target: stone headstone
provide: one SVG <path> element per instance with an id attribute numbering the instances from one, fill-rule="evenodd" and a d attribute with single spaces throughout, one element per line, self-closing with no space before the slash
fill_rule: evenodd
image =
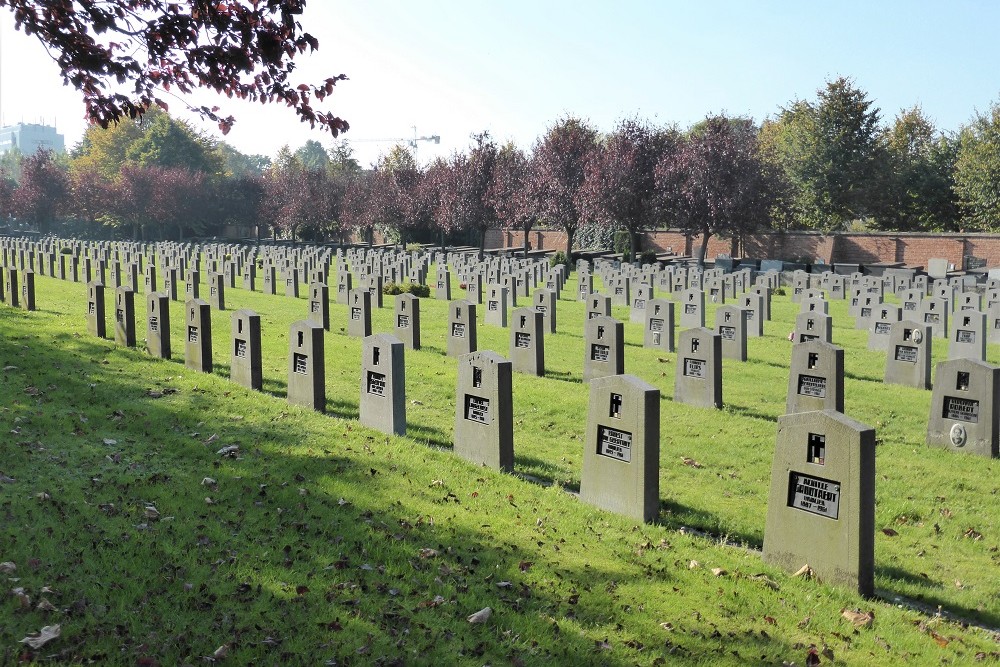
<path id="1" fill-rule="evenodd" d="M 364 338 L 362 342 L 361 377 L 359 416 L 361 424 L 387 434 L 406 435 L 405 368 L 403 342 L 389 334 L 376 334 Z"/>
<path id="2" fill-rule="evenodd" d="M 680 327 L 683 329 L 694 328 L 703 328 L 705 325 L 705 294 L 699 289 L 689 289 L 682 291 L 679 295 L 678 300 L 680 311 Z"/>
<path id="3" fill-rule="evenodd" d="M 695 406 L 721 409 L 723 405 L 722 394 L 722 341 L 719 335 L 703 327 L 698 327 L 680 331 L 678 346 L 674 394 L 673 401 Z"/>
<path id="4" fill-rule="evenodd" d="M 793 345 L 792 350 L 786 409 L 788 414 L 818 410 L 831 410 L 842 413 L 844 409 L 844 349 L 820 340 L 813 340 Z"/>
<path id="5" fill-rule="evenodd" d="M 134 292 L 130 287 L 122 286 L 115 289 L 115 340 L 117 344 L 129 347 L 136 347 Z"/>
<path id="6" fill-rule="evenodd" d="M 947 301 L 938 297 L 926 297 L 920 303 L 920 319 L 923 323 L 931 325 L 933 336 L 943 338 L 947 337 L 949 312 Z"/>
<path id="7" fill-rule="evenodd" d="M 290 404 L 304 406 L 320 412 L 325 412 L 326 399 L 325 388 L 325 363 L 324 330 L 322 326 L 307 320 L 292 322 L 290 329 L 290 349 L 289 354 L 287 400 Z"/>
<path id="8" fill-rule="evenodd" d="M 353 275 L 348 271 L 345 270 L 338 273 L 337 282 L 336 304 L 347 305 L 349 302 L 349 297 L 350 293 L 353 288 Z M 329 302 L 329 297 L 327 292 L 327 302 Z"/>
<path id="9" fill-rule="evenodd" d="M 824 583 L 846 587 L 868 597 L 874 593 L 875 485 L 875 430 L 834 411 L 814 411 L 780 416 L 772 471 L 763 547 L 763 560 L 793 573 L 808 565 L 815 577 Z"/>
<path id="10" fill-rule="evenodd" d="M 557 307 L 558 293 L 547 288 L 535 290 L 532 300 L 534 309 L 542 313 L 544 321 L 544 328 L 547 333 L 554 334 L 557 332 Z"/>
<path id="11" fill-rule="evenodd" d="M 185 279 L 185 297 L 186 301 L 198 299 L 200 295 L 200 272 L 190 268 Z"/>
<path id="12" fill-rule="evenodd" d="M 583 462 L 580 485 L 580 498 L 583 502 L 644 522 L 654 522 L 659 514 L 659 458 L 660 390 L 638 378 L 630 375 L 614 375 L 594 379 L 590 384 L 590 395 Z"/>
<path id="13" fill-rule="evenodd" d="M 154 292 L 146 293 L 147 326 L 146 331 L 146 350 L 153 358 L 171 359 L 171 352 L 169 298 L 165 292 Z"/>
<path id="14" fill-rule="evenodd" d="M 403 343 L 406 349 L 419 350 L 421 346 L 420 329 L 420 299 L 411 294 L 401 294 L 396 296 L 395 303 L 395 314 L 394 333 Z"/>
<path id="15" fill-rule="evenodd" d="M 87 325 L 88 333 L 99 338 L 106 338 L 106 323 L 105 288 L 103 284 L 93 281 L 87 284 L 88 299 L 87 312 Z"/>
<path id="16" fill-rule="evenodd" d="M 450 303 L 448 308 L 449 316 L 448 331 L 447 356 L 456 357 L 477 352 L 477 328 L 476 305 L 466 300 L 458 300 Z"/>
<path id="17" fill-rule="evenodd" d="M 233 382 L 250 389 L 258 391 L 262 389 L 261 319 L 259 314 L 249 309 L 241 309 L 234 312 L 231 317 L 232 350 L 230 368 L 230 377 Z"/>
<path id="18" fill-rule="evenodd" d="M 4 290 L 6 293 L 8 303 L 11 307 L 18 308 L 20 305 L 20 300 L 19 279 L 18 270 L 10 266 L 4 276 Z"/>
<path id="19" fill-rule="evenodd" d="M 211 320 L 211 306 L 202 299 L 190 299 L 185 304 L 185 366 L 193 370 L 211 373 L 213 368 Z"/>
<path id="20" fill-rule="evenodd" d="M 953 359 L 962 358 L 973 359 L 986 362 L 987 327 L 986 314 L 976 310 L 962 310 L 955 313 L 951 332 L 949 337 L 948 358 Z"/>
<path id="21" fill-rule="evenodd" d="M 634 323 L 644 323 L 646 318 L 645 313 L 648 302 L 653 299 L 653 286 L 645 284 L 640 284 L 633 292 L 630 313 L 630 321 Z"/>
<path id="22" fill-rule="evenodd" d="M 310 284 L 309 289 L 308 320 L 318 324 L 323 327 L 325 331 L 330 331 L 330 310 L 329 289 L 327 285 L 323 283 L 315 282 Z M 345 299 L 342 303 L 348 306 L 350 301 L 349 295 L 345 295 Z M 338 293 L 338 303 L 340 303 L 339 298 Z"/>
<path id="23" fill-rule="evenodd" d="M 887 359 L 884 377 L 884 382 L 888 384 L 899 384 L 921 389 L 931 389 L 932 335 L 930 325 L 904 320 L 891 323 L 887 351 Z"/>
<path id="24" fill-rule="evenodd" d="M 510 299 L 510 295 L 507 288 L 501 285 L 495 284 L 490 284 L 487 289 L 485 319 L 486 324 L 495 326 L 506 327 Z"/>
<path id="25" fill-rule="evenodd" d="M 584 350 L 583 381 L 588 382 L 595 378 L 610 375 L 619 375 L 624 373 L 624 324 L 608 316 L 598 316 L 584 321 Z"/>
<path id="26" fill-rule="evenodd" d="M 1000 393 L 1000 369 L 974 359 L 953 359 L 937 364 L 928 423 L 927 444 L 932 447 L 939 447 L 994 458 L 998 456 L 998 411 L 995 403 Z"/>
<path id="27" fill-rule="evenodd" d="M 277 272 L 275 267 L 271 265 L 265 265 L 263 268 L 263 290 L 265 294 L 272 295 L 277 295 Z"/>
<path id="28" fill-rule="evenodd" d="M 446 267 L 439 267 L 436 274 L 435 293 L 435 298 L 447 301 L 451 301 L 451 275 L 449 271 Z"/>
<path id="29" fill-rule="evenodd" d="M 21 275 L 21 295 L 20 304 L 23 309 L 27 311 L 36 311 L 35 290 L 35 272 L 31 269 L 25 269 Z"/>
<path id="30" fill-rule="evenodd" d="M 544 315 L 534 308 L 523 307 L 514 310 L 511 317 L 510 330 L 509 357 L 514 371 L 543 377 L 545 373 L 544 354 Z"/>
<path id="31" fill-rule="evenodd" d="M 868 332 L 868 350 L 887 351 L 889 348 L 889 337 L 892 323 L 900 321 L 901 315 L 899 307 L 895 305 L 883 303 L 874 309 L 870 320 Z"/>
<path id="32" fill-rule="evenodd" d="M 459 358 L 457 375 L 454 450 L 457 455 L 475 464 L 509 472 L 514 469 L 512 386 L 512 368 L 510 362 L 492 351 L 479 351 Z"/>
<path id="33" fill-rule="evenodd" d="M 349 295 L 348 310 L 347 332 L 348 336 L 364 338 L 371 335 L 372 331 L 371 314 L 371 293 L 364 287 L 353 289 Z"/>
<path id="34" fill-rule="evenodd" d="M 644 347 L 657 349 L 666 352 L 675 352 L 674 311 L 674 303 L 665 299 L 654 299 L 646 303 L 644 333 Z"/>
<path id="35" fill-rule="evenodd" d="M 597 317 L 611 317 L 611 298 L 607 296 L 595 293 L 591 293 L 587 298 L 586 303 L 587 313 L 587 320 Z"/>
<path id="36" fill-rule="evenodd" d="M 717 308 L 715 316 L 715 330 L 722 342 L 722 352 L 723 358 L 746 362 L 747 356 L 747 334 L 746 311 L 736 306 L 728 305 Z"/>
<path id="37" fill-rule="evenodd" d="M 209 302 L 211 307 L 221 311 L 225 310 L 225 278 L 224 274 L 214 272 L 209 274 L 208 282 L 209 290 Z"/>
<path id="38" fill-rule="evenodd" d="M 949 262 L 947 259 L 937 258 L 932 258 L 928 260 L 927 271 L 931 279 L 946 279 L 949 268 Z"/>

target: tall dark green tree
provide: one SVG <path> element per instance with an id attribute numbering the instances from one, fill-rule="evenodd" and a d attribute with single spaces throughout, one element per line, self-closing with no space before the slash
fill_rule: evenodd
<path id="1" fill-rule="evenodd" d="M 1000 103 L 994 103 L 986 113 L 977 113 L 974 119 L 960 131 L 955 172 L 955 189 L 963 217 L 963 223 L 968 228 L 981 231 L 1000 231 Z"/>
<path id="2" fill-rule="evenodd" d="M 778 118 L 766 124 L 761 137 L 766 146 L 766 153 L 780 165 L 793 188 L 792 204 L 796 220 L 804 226 L 826 230 L 842 229 L 855 220 L 869 219 L 879 211 L 883 203 L 881 199 L 882 177 L 887 166 L 887 158 L 880 121 L 880 112 L 866 94 L 848 78 L 840 77 L 819 90 L 815 102 L 797 101 L 782 110 Z"/>

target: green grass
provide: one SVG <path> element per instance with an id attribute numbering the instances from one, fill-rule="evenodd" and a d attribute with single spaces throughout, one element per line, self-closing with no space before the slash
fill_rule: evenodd
<path id="1" fill-rule="evenodd" d="M 446 304 L 422 298 L 423 350 L 406 352 L 408 436 L 388 437 L 357 424 L 361 340 L 345 336 L 346 306 L 332 306 L 333 331 L 326 336 L 328 415 L 291 407 L 285 400 L 289 324 L 306 316 L 307 301 L 227 289 L 227 306 L 260 312 L 264 337 L 264 393 L 250 392 L 228 381 L 230 312 L 213 312 L 215 373 L 187 371 L 180 360 L 182 307 L 172 303 L 175 361 L 161 361 L 85 334 L 84 286 L 38 276 L 38 313 L 0 309 L 0 493 L 0 560 L 17 564 L 7 588 L 22 588 L 31 605 L 6 596 L 0 616 L 0 663 L 198 664 L 226 644 L 232 664 L 687 664 L 804 663 L 811 644 L 848 664 L 971 662 L 977 654 L 997 660 L 995 634 L 895 605 L 896 595 L 989 627 L 1000 626 L 996 462 L 929 449 L 923 443 L 931 393 L 881 384 L 884 355 L 866 350 L 866 333 L 852 330 L 844 302 L 833 302 L 834 342 L 846 348 L 846 413 L 877 428 L 876 586 L 888 603 L 786 575 L 759 560 L 777 418 L 784 410 L 791 331 L 797 306 L 777 296 L 763 338 L 749 341 L 750 362 L 725 362 L 724 411 L 700 410 L 672 402 L 676 356 L 641 348 L 642 330 L 617 306 L 613 315 L 626 322 L 626 369 L 661 389 L 661 518 L 657 525 L 644 525 L 585 506 L 571 492 L 579 488 L 587 393 L 582 377 L 584 311 L 570 279 L 559 303 L 560 333 L 546 339 L 547 378 L 514 376 L 515 475 L 470 466 L 450 453 L 456 362 L 445 356 Z M 483 325 L 480 306 L 479 348 L 507 352 L 509 331 Z M 35 652 L 16 642 L 35 630 L 60 623 L 62 635 Z M 874 627 L 855 629 L 840 613 L 843 608 L 875 611 Z M 391 331 L 391 298 L 373 318 L 374 331 Z M 470 625 L 465 617 L 489 605 L 494 613 L 486 624 Z M 217 450 L 238 444 L 238 458 L 220 457 Z M 1000 363 L 1000 349 L 989 347 L 990 361 Z M 55 609 L 36 609 L 44 597 Z"/>

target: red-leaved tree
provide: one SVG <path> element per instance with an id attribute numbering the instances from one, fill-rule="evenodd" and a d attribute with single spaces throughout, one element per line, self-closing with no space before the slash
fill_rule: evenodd
<path id="1" fill-rule="evenodd" d="M 33 225 L 43 234 L 48 233 L 57 216 L 62 214 L 67 207 L 70 183 L 67 171 L 54 160 L 54 154 L 48 150 L 40 150 L 22 160 L 21 177 L 13 196 L 13 206 L 14 214 L 23 221 Z"/>
<path id="2" fill-rule="evenodd" d="M 528 255 L 529 245 L 528 235 L 531 228 L 538 220 L 538 204 L 531 179 L 531 163 L 525 153 L 513 144 L 509 143 L 501 148 L 497 157 L 493 179 L 488 192 L 488 196 L 500 225 L 506 230 L 518 229 L 523 232 L 524 257 Z"/>

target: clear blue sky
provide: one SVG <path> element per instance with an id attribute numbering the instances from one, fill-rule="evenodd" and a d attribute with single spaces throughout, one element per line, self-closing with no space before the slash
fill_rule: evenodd
<path id="1" fill-rule="evenodd" d="M 622 0 L 614 2 L 439 0 L 368 0 L 364 1 L 310 0 L 302 24 L 320 40 L 320 51 L 301 62 L 299 71 L 307 81 L 342 72 L 349 76 L 325 107 L 352 123 L 347 137 L 364 165 L 373 161 L 392 144 L 362 140 L 411 137 L 415 125 L 419 135 L 441 135 L 441 146 L 420 144 L 420 161 L 467 147 L 471 133 L 488 129 L 498 140 L 513 140 L 527 149 L 557 119 L 569 113 L 587 118 L 601 131 L 610 131 L 620 119 L 633 116 L 685 127 L 714 111 L 748 115 L 759 121 L 796 99 L 813 99 L 826 80 L 848 75 L 870 96 L 888 123 L 900 109 L 919 104 L 941 129 L 954 131 L 1000 98 L 1000 38 L 1000 3 L 907 1 L 791 2 L 681 2 Z M 58 70 L 33 39 L 14 32 L 10 12 L 0 9 L 0 105 L 4 122 L 56 122 L 71 146 L 84 132 L 83 105 L 73 90 L 62 87 Z M 285 143 L 294 148 L 313 137 L 330 146 L 330 136 L 306 128 L 284 107 L 240 104 L 208 97 L 199 98 L 237 116 L 238 124 L 226 140 L 245 152 L 272 155 Z M 181 103 L 172 103 L 171 112 L 210 132 L 215 128 L 183 112 Z"/>

